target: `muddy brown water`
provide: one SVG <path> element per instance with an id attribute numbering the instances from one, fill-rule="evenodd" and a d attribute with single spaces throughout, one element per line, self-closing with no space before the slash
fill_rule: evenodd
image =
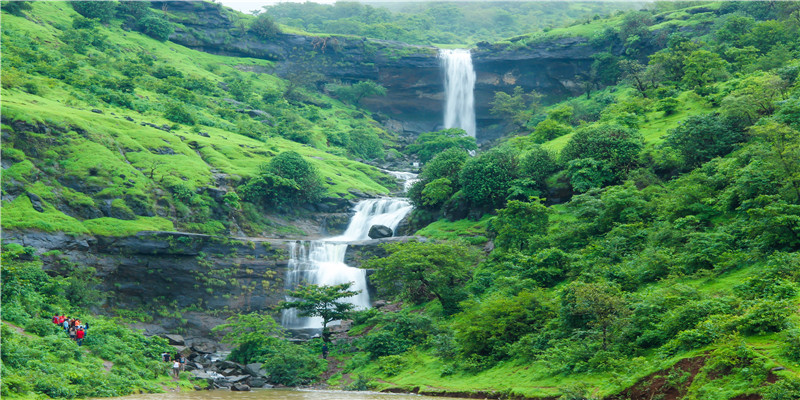
<path id="1" fill-rule="evenodd" d="M 225 390 L 218 390 L 183 392 L 174 392 L 154 394 L 142 394 L 115 398 L 121 400 L 433 400 L 454 399 L 443 397 L 435 397 L 407 394 L 399 394 L 366 392 L 311 390 L 269 389 L 246 392 L 237 392 Z"/>

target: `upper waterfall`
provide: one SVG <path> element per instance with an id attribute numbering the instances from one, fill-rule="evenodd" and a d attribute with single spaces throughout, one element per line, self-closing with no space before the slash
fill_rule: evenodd
<path id="1" fill-rule="evenodd" d="M 446 101 L 445 105 L 444 124 L 445 128 L 460 128 L 466 131 L 469 136 L 476 137 L 476 122 L 474 106 L 474 90 L 476 75 L 473 68 L 470 50 L 466 49 L 441 49 L 439 53 L 445 76 L 444 80 Z"/>

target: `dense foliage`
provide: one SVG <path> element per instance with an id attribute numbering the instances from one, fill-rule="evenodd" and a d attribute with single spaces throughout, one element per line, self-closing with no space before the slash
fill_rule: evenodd
<path id="1" fill-rule="evenodd" d="M 2 252 L 3 319 L 2 330 L 2 396 L 42 394 L 56 398 L 120 396 L 140 392 L 162 392 L 159 380 L 166 380 L 168 367 L 161 359 L 161 352 L 174 350 L 164 339 L 157 337 L 148 338 L 124 326 L 120 320 L 93 316 L 84 300 L 101 295 L 88 282 L 80 279 L 81 270 L 67 277 L 51 277 L 42 270 L 42 261 L 32 255 L 35 249 L 14 245 L 4 245 Z M 55 313 L 78 317 L 91 325 L 83 344 L 80 348 L 66 333 L 50 321 Z M 25 333 L 20 333 L 5 322 L 9 322 L 25 329 Z M 108 369 L 104 369 L 104 362 L 110 362 Z"/>
<path id="2" fill-rule="evenodd" d="M 611 2 L 607 3 L 587 2 L 503 2 L 491 4 L 478 2 L 406 3 L 371 5 L 345 1 L 340 1 L 331 5 L 311 2 L 303 3 L 281 3 L 265 7 L 265 11 L 279 23 L 303 29 L 308 32 L 318 32 L 346 34 L 418 44 L 469 44 L 481 41 L 496 41 L 533 31 L 561 26 L 574 21 L 581 22 L 621 9 L 630 9 L 637 6 L 632 3 Z"/>

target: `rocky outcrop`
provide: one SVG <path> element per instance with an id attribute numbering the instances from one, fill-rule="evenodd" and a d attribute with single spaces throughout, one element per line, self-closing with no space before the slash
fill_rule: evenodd
<path id="1" fill-rule="evenodd" d="M 228 310 L 232 312 L 267 311 L 283 299 L 283 278 L 287 269 L 288 257 L 284 242 L 279 240 L 227 238 L 196 234 L 172 232 L 144 232 L 128 237 L 74 237 L 60 233 L 26 232 L 4 232 L 3 241 L 33 247 L 43 258 L 45 269 L 52 273 L 67 273 L 67 265 L 93 268 L 95 275 L 101 281 L 99 289 L 110 295 L 103 307 L 108 308 L 150 308 L 165 305 L 172 309 Z M 201 312 L 186 312 L 180 316 L 192 331 L 205 333 L 212 327 L 221 322 L 220 318 Z M 169 330 L 170 321 L 159 321 L 159 325 Z"/>

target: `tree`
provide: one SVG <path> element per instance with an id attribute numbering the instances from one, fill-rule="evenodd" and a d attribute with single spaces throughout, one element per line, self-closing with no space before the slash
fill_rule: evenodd
<path id="1" fill-rule="evenodd" d="M 682 82 L 687 86 L 694 89 L 703 87 L 727 77 L 727 73 L 726 69 L 729 64 L 717 54 L 706 50 L 695 50 L 685 60 Z"/>
<path id="2" fill-rule="evenodd" d="M 619 178 L 637 165 L 637 156 L 642 147 L 642 141 L 637 131 L 617 124 L 600 124 L 586 127 L 578 130 L 561 152 L 562 162 L 567 163 L 573 160 L 590 158 L 604 163 Z"/>
<path id="3" fill-rule="evenodd" d="M 323 341 L 330 342 L 327 325 L 331 322 L 348 318 L 355 305 L 351 303 L 340 301 L 346 298 L 354 296 L 362 292 L 349 290 L 352 285 L 352 282 L 335 285 L 318 285 L 310 284 L 302 286 L 295 290 L 288 292 L 289 296 L 298 300 L 280 302 L 281 309 L 288 309 L 295 308 L 301 317 L 321 317 L 323 321 Z"/>
<path id="4" fill-rule="evenodd" d="M 530 202 L 514 200 L 508 202 L 505 208 L 498 210 L 497 215 L 491 222 L 491 227 L 495 234 L 495 245 L 500 248 L 508 250 L 527 251 L 537 250 L 545 244 L 543 238 L 547 233 L 549 222 L 549 209 L 543 205 L 540 198 L 532 198 Z"/>
<path id="5" fill-rule="evenodd" d="M 277 25 L 267 13 L 263 13 L 258 15 L 254 21 L 250 24 L 249 30 L 258 37 L 264 40 L 274 40 L 280 32 L 280 30 Z"/>
<path id="6" fill-rule="evenodd" d="M 794 194 L 795 202 L 800 202 L 800 132 L 789 126 L 772 121 L 768 121 L 764 123 L 755 126 L 750 130 L 751 134 L 761 139 L 767 144 L 769 151 L 768 159 L 773 163 L 782 171 L 785 182 L 791 189 Z"/>
<path id="7" fill-rule="evenodd" d="M 237 314 L 232 316 L 227 319 L 225 324 L 218 325 L 212 329 L 212 332 L 225 332 L 222 341 L 237 345 L 241 345 L 249 343 L 261 343 L 269 341 L 275 338 L 280 338 L 284 336 L 284 329 L 271 316 L 253 313 L 247 314 Z"/>
<path id="8" fill-rule="evenodd" d="M 444 151 L 453 148 L 457 148 L 465 150 L 477 150 L 476 139 L 468 135 L 463 129 L 457 128 L 450 128 L 433 132 L 428 132 L 420 134 L 413 144 L 409 145 L 406 150 L 410 154 L 417 154 L 421 162 L 426 163 Z"/>
<path id="9" fill-rule="evenodd" d="M 606 351 L 608 343 L 614 332 L 620 328 L 619 320 L 628 315 L 629 311 L 619 289 L 606 283 L 587 283 L 575 281 L 569 284 L 561 293 L 561 306 L 560 315 L 565 326 L 571 329 L 582 329 L 591 328 L 600 330 L 602 338 L 602 347 Z"/>
<path id="10" fill-rule="evenodd" d="M 740 119 L 745 125 L 752 125 L 760 116 L 772 114 L 775 109 L 775 103 L 783 98 L 783 95 L 787 85 L 779 76 L 768 73 L 761 73 L 749 76 L 738 83 L 738 87 L 722 100 L 722 109 L 725 115 L 733 118 Z"/>
<path id="11" fill-rule="evenodd" d="M 458 303 L 466 297 L 461 287 L 472 276 L 472 267 L 477 258 L 475 252 L 464 245 L 445 243 L 427 243 L 412 241 L 407 243 L 396 243 L 383 245 L 388 255 L 383 258 L 375 258 L 367 261 L 363 267 L 376 270 L 371 278 L 381 292 L 387 295 L 396 295 L 417 304 L 436 298 L 441 304 L 446 315 L 452 314 L 458 310 Z"/>
<path id="12" fill-rule="evenodd" d="M 361 99 L 372 96 L 382 96 L 386 95 L 386 89 L 373 81 L 361 81 L 351 85 L 336 84 L 328 85 L 327 89 L 333 93 L 338 98 L 345 102 L 352 104 L 359 104 Z"/>
<path id="13" fill-rule="evenodd" d="M 534 91 L 525 95 L 523 87 L 516 86 L 511 95 L 501 91 L 495 92 L 493 101 L 489 104 L 493 107 L 489 110 L 493 114 L 510 120 L 514 123 L 520 126 L 524 126 L 531 117 L 533 116 L 540 106 L 540 101 L 543 96 Z"/>
<path id="14" fill-rule="evenodd" d="M 508 190 L 513 182 L 518 176 L 518 161 L 516 153 L 508 148 L 499 147 L 491 150 L 467 161 L 461 171 L 459 179 L 464 196 L 476 209 L 485 210 L 491 210 L 502 207 L 506 201 Z"/>
<path id="15" fill-rule="evenodd" d="M 687 168 L 691 169 L 715 157 L 724 155 L 732 151 L 735 144 L 744 140 L 744 133 L 734 128 L 717 114 L 706 114 L 692 116 L 683 121 L 675 128 L 670 130 L 665 140 L 665 145 L 676 149 L 680 153 Z"/>
<path id="16" fill-rule="evenodd" d="M 140 19 L 138 24 L 141 31 L 151 37 L 162 42 L 168 40 L 170 35 L 173 33 L 173 27 L 164 17 L 150 12 L 149 14 Z"/>

